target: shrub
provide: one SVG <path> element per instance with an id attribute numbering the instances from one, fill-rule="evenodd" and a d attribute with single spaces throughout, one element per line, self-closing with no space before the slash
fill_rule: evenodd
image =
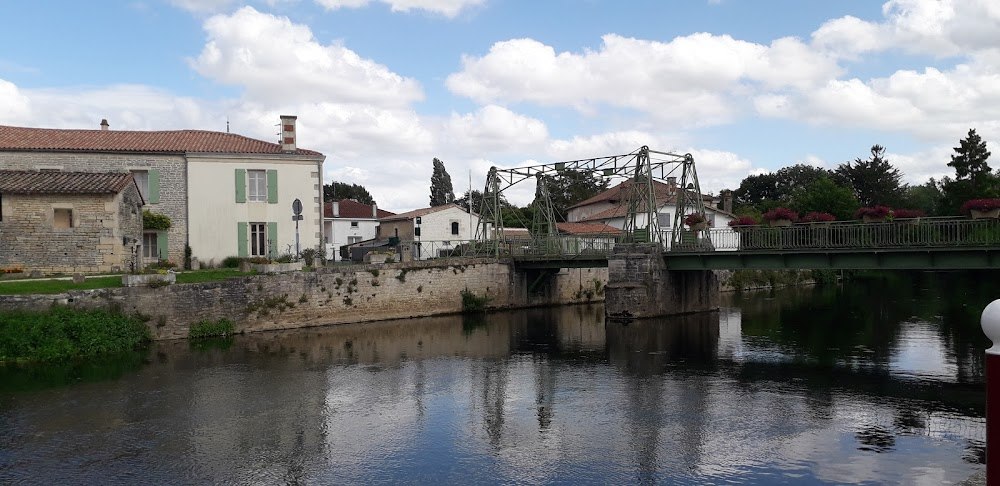
<path id="1" fill-rule="evenodd" d="M 160 261 L 151 263 L 146 266 L 146 268 L 151 269 L 164 270 L 171 269 L 177 266 L 176 263 L 168 261 Z"/>
<path id="2" fill-rule="evenodd" d="M 697 224 L 706 222 L 707 220 L 704 215 L 705 214 L 699 213 L 692 213 L 685 216 L 684 220 L 684 224 L 691 226 Z"/>
<path id="3" fill-rule="evenodd" d="M 146 230 L 168 230 L 171 226 L 171 221 L 169 217 L 161 214 L 153 213 L 148 210 L 143 210 L 143 228 Z"/>
<path id="4" fill-rule="evenodd" d="M 803 222 L 822 222 L 835 221 L 836 217 L 830 213 L 810 212 L 805 215 L 802 219 Z"/>
<path id="5" fill-rule="evenodd" d="M 223 259 L 221 265 L 224 268 L 239 268 L 240 263 L 243 259 L 237 256 L 228 256 Z"/>
<path id="6" fill-rule="evenodd" d="M 961 207 L 961 211 L 963 214 L 967 214 L 972 210 L 982 211 L 985 212 L 1000 208 L 1000 199 L 975 199 L 966 201 Z"/>
<path id="7" fill-rule="evenodd" d="M 295 258 L 293 257 L 295 256 L 290 253 L 286 253 L 286 254 L 279 255 L 276 259 L 275 257 L 275 262 L 280 263 L 289 263 L 293 262 Z"/>
<path id="8" fill-rule="evenodd" d="M 764 221 L 789 220 L 793 222 L 798 221 L 798 213 L 790 209 L 783 207 L 779 207 L 764 213 L 762 217 Z"/>
<path id="9" fill-rule="evenodd" d="M 462 304 L 462 308 L 463 312 L 480 312 L 485 311 L 487 305 L 491 300 L 489 296 L 480 296 L 467 289 L 461 290 Z"/>
<path id="10" fill-rule="evenodd" d="M 897 209 L 893 211 L 893 217 L 897 219 L 916 218 L 925 217 L 926 213 L 920 210 L 904 209 Z"/>
<path id="11" fill-rule="evenodd" d="M 190 325 L 189 338 L 194 339 L 219 336 L 224 337 L 233 334 L 234 330 L 233 322 L 225 318 L 215 321 L 203 320 Z"/>
<path id="12" fill-rule="evenodd" d="M 750 226 L 757 225 L 758 221 L 754 218 L 750 216 L 740 216 L 740 217 L 729 222 L 728 224 L 730 227 L 743 226 Z"/>
<path id="13" fill-rule="evenodd" d="M 102 310 L 80 310 L 56 306 L 45 312 L 13 311 L 0 311 L 0 363 L 15 362 L 57 361 L 72 358 L 119 354 L 136 350 L 150 340 L 150 331 L 140 317 Z"/>
<path id="14" fill-rule="evenodd" d="M 855 214 L 855 217 L 860 219 L 864 217 L 873 218 L 885 218 L 892 212 L 891 208 L 884 206 L 877 206 L 873 207 L 865 207 L 859 208 Z"/>
<path id="15" fill-rule="evenodd" d="M 245 260 L 252 264 L 267 264 L 271 262 L 268 258 L 260 256 L 255 256 L 257 257 L 251 257 L 243 259 Z"/>

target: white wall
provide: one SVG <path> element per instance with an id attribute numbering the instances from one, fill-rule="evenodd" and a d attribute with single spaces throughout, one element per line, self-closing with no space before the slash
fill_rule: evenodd
<path id="1" fill-rule="evenodd" d="M 297 198 L 303 203 L 303 220 L 299 222 L 299 249 L 316 248 L 320 239 L 322 209 L 318 157 L 260 155 L 237 157 L 188 157 L 188 180 L 189 192 L 188 207 L 189 240 L 193 255 L 203 262 L 214 260 L 218 264 L 224 257 L 238 255 L 237 222 L 277 222 L 277 254 L 287 253 L 290 244 L 293 253 L 295 246 L 295 223 L 292 219 L 292 201 Z M 278 170 L 278 203 L 254 202 L 236 203 L 236 169 L 259 170 Z"/>
<path id="2" fill-rule="evenodd" d="M 349 237 L 360 237 L 360 241 L 366 241 L 375 237 L 378 224 L 377 220 L 371 219 L 358 219 L 338 218 L 325 220 L 325 238 L 328 244 L 327 250 L 327 259 L 339 260 L 339 247 L 349 244 Z M 356 227 L 351 225 L 352 221 L 357 223 Z"/>
<path id="3" fill-rule="evenodd" d="M 475 235 L 476 227 L 479 223 L 478 216 L 472 215 L 470 225 L 470 213 L 456 207 L 446 209 L 421 216 L 421 236 L 413 239 L 421 243 L 421 253 L 418 258 L 424 259 L 436 256 L 436 250 L 448 247 L 442 246 L 442 242 L 448 241 L 451 247 L 473 239 Z M 459 234 L 454 236 L 451 232 L 451 222 L 459 222 Z"/>

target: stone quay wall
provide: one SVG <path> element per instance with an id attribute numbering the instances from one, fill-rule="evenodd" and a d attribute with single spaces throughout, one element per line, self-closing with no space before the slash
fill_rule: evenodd
<path id="1" fill-rule="evenodd" d="M 236 277 L 220 282 L 171 285 L 157 288 L 139 287 L 73 291 L 55 295 L 0 296 L 0 310 L 44 310 L 56 303 L 78 308 L 116 308 L 145 316 L 156 340 L 188 337 L 191 324 L 204 320 L 228 319 L 234 322 L 236 332 L 250 332 L 439 315 L 462 312 L 462 291 L 490 298 L 488 306 L 497 309 L 593 302 L 603 300 L 603 293 L 585 290 L 607 283 L 607 269 L 565 269 L 551 279 L 550 291 L 544 296 L 527 297 L 525 279 L 510 263 L 489 259 L 469 259 L 324 268 L 311 272 Z"/>

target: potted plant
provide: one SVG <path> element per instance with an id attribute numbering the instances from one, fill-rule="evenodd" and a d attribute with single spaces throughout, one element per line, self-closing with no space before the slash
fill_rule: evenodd
<path id="1" fill-rule="evenodd" d="M 919 224 L 920 218 L 925 217 L 926 213 L 920 210 L 906 209 L 897 209 L 892 212 L 894 222 L 895 221 L 911 224 Z"/>
<path id="2" fill-rule="evenodd" d="M 758 221 L 754 217 L 750 216 L 742 216 L 730 221 L 728 224 L 728 226 L 735 228 L 750 226 L 754 226 L 758 224 Z"/>
<path id="3" fill-rule="evenodd" d="M 1000 199 L 979 199 L 969 200 L 964 203 L 961 208 L 961 213 L 968 214 L 974 219 L 989 218 L 997 218 L 1000 214 Z"/>
<path id="4" fill-rule="evenodd" d="M 763 214 L 763 220 L 769 222 L 769 226 L 789 226 L 798 220 L 798 213 L 788 208 L 780 207 L 771 210 Z"/>
<path id="5" fill-rule="evenodd" d="M 801 220 L 802 222 L 809 223 L 823 223 L 824 226 L 836 220 L 835 216 L 829 213 L 821 212 L 808 212 Z"/>
<path id="6" fill-rule="evenodd" d="M 700 213 L 692 213 L 685 216 L 684 220 L 684 224 L 690 227 L 691 230 L 696 231 L 701 231 L 707 229 L 708 222 L 704 214 Z"/>
<path id="7" fill-rule="evenodd" d="M 859 208 L 856 213 L 855 216 L 867 223 L 874 222 L 883 222 L 891 214 L 891 208 L 884 206 L 875 206 L 873 207 L 867 207 Z"/>

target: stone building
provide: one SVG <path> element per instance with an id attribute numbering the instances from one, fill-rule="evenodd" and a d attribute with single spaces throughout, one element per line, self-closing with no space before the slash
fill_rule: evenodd
<path id="1" fill-rule="evenodd" d="M 18 267 L 28 271 L 75 273 L 113 272 L 127 269 L 133 257 L 133 251 L 142 236 L 142 209 L 144 201 L 131 173 L 102 173 L 15 171 L 0 170 L 0 268 Z"/>
<path id="2" fill-rule="evenodd" d="M 204 262 L 219 262 L 227 256 L 275 256 L 295 247 L 297 227 L 292 219 L 292 202 L 298 198 L 303 206 L 299 235 L 302 248 L 319 246 L 322 235 L 322 153 L 297 148 L 296 116 L 281 116 L 281 143 L 267 142 L 225 132 L 193 130 L 157 131 L 112 131 L 105 119 L 97 130 L 53 129 L 0 126 L 0 170 L 103 172 L 132 173 L 146 204 L 146 210 L 169 217 L 171 225 L 167 232 L 145 232 L 141 237 L 145 259 L 163 258 L 181 265 L 186 245 L 190 245 L 193 256 Z"/>

